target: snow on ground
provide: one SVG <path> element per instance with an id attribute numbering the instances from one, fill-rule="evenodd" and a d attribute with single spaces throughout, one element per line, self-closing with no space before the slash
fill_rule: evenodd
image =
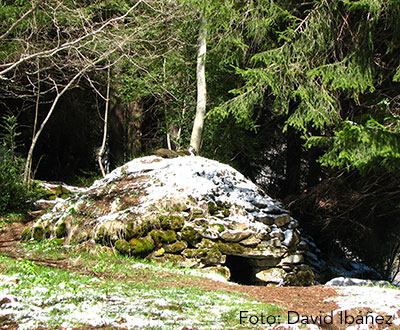
<path id="1" fill-rule="evenodd" d="M 19 329 L 32 329 L 41 325 L 52 326 L 60 325 L 69 328 L 77 324 L 86 324 L 94 326 L 106 325 L 124 327 L 129 329 L 142 328 L 172 329 L 179 324 L 179 328 L 195 326 L 200 329 L 209 329 L 211 324 L 213 329 L 224 329 L 224 314 L 233 309 L 232 305 L 238 305 L 248 303 L 246 300 L 219 292 L 198 293 L 188 290 L 174 288 L 162 289 L 134 286 L 127 283 L 116 283 L 111 287 L 103 287 L 100 282 L 95 282 L 88 280 L 83 283 L 73 281 L 63 282 L 55 288 L 45 283 L 39 285 L 32 276 L 19 275 L 19 282 L 17 286 L 14 281 L 15 277 L 2 276 L 0 283 L 0 301 L 6 299 L 10 302 L 1 305 L 0 316 L 9 315 L 19 324 Z M 20 285 L 24 285 L 21 291 Z"/>
<path id="2" fill-rule="evenodd" d="M 387 321 L 392 324 L 384 329 L 400 329 L 400 290 L 393 288 L 372 287 L 362 286 L 350 286 L 342 287 L 334 287 L 340 296 L 334 298 L 330 298 L 329 301 L 334 301 L 340 308 L 322 315 L 323 316 L 331 315 L 339 318 L 339 322 L 341 329 L 352 330 L 367 330 L 372 328 L 372 321 L 375 324 L 386 324 Z M 321 328 L 315 324 L 303 324 L 292 320 L 293 323 L 283 323 L 271 328 L 298 330 L 304 329 L 317 330 Z M 369 313 L 367 318 L 359 318 L 358 325 L 355 318 L 352 323 L 352 317 L 348 315 L 347 322 L 345 312 L 356 308 L 362 308 L 364 307 L 370 309 L 374 312 Z M 388 316 L 382 317 L 377 313 L 384 312 Z M 328 317 L 326 322 L 330 322 L 331 318 Z M 376 320 L 380 320 L 381 323 L 376 323 Z"/>
<path id="3" fill-rule="evenodd" d="M 337 287 L 336 289 L 338 293 L 342 295 L 335 299 L 336 303 L 340 306 L 340 310 L 350 309 L 355 306 L 360 307 L 368 307 L 378 312 L 384 312 L 389 315 L 395 315 L 400 309 L 400 290 L 392 288 L 371 287 L 361 286 L 349 286 L 345 287 Z M 400 327 L 400 315 L 397 315 L 397 323 Z"/>

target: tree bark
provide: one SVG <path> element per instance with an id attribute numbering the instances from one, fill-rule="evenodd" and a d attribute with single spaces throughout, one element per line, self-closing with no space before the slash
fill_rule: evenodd
<path id="1" fill-rule="evenodd" d="M 196 114 L 192 131 L 190 145 L 194 150 L 196 154 L 200 151 L 203 132 L 204 120 L 206 109 L 206 85 L 205 72 L 206 48 L 207 31 L 206 24 L 207 24 L 206 20 L 202 15 L 199 33 L 199 45 L 197 59 L 197 68 L 196 72 L 197 84 L 197 99 Z"/>
<path id="2" fill-rule="evenodd" d="M 297 195 L 300 193 L 301 175 L 302 144 L 301 137 L 299 133 L 294 127 L 288 126 L 286 134 L 287 143 L 286 156 L 286 170 L 285 195 Z M 295 111 L 299 103 L 297 100 L 290 102 L 289 107 L 289 111 L 288 116 L 292 115 Z"/>
<path id="3" fill-rule="evenodd" d="M 298 195 L 300 192 L 301 165 L 302 146 L 302 142 L 299 133 L 293 128 L 289 126 L 287 130 L 287 139 L 286 162 L 286 187 L 285 191 L 286 195 Z"/>
<path id="4" fill-rule="evenodd" d="M 108 67 L 107 74 L 107 84 L 105 109 L 104 122 L 103 137 L 102 144 L 98 153 L 98 161 L 101 172 L 104 178 L 106 174 L 103 164 L 103 157 L 105 150 L 107 140 L 108 130 L 107 132 L 108 124 L 108 118 L 110 94 L 110 67 Z"/>
<path id="5" fill-rule="evenodd" d="M 136 157 L 142 153 L 142 132 L 143 110 L 140 101 L 131 101 L 126 107 L 126 134 L 125 138 L 126 152 L 127 159 L 130 160 Z"/>

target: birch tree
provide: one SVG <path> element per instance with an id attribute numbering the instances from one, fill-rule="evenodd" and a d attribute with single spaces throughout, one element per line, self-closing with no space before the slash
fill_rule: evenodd
<path id="1" fill-rule="evenodd" d="M 196 73 L 197 87 L 197 96 L 196 113 L 191 136 L 190 146 L 194 151 L 197 155 L 199 153 L 201 146 L 203 131 L 204 123 L 204 119 L 206 111 L 207 99 L 206 83 L 205 70 L 206 63 L 207 41 L 207 22 L 204 16 L 201 16 L 200 21 L 197 61 Z"/>

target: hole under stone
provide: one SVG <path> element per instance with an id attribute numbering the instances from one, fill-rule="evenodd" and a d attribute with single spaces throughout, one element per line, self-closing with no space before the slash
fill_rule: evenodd
<path id="1" fill-rule="evenodd" d="M 256 284 L 256 280 L 254 274 L 255 274 L 254 270 L 254 266 L 252 264 L 252 260 L 248 258 L 237 256 L 227 255 L 225 264 L 224 265 L 230 269 L 231 275 L 231 281 L 235 282 L 239 284 L 248 285 L 252 285 Z"/>

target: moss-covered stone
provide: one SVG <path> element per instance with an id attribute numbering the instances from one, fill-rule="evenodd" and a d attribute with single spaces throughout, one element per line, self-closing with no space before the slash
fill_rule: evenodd
<path id="1" fill-rule="evenodd" d="M 160 257 L 152 256 L 152 259 L 156 261 L 166 262 L 170 262 L 175 265 L 181 265 L 185 262 L 185 258 L 181 255 L 178 255 L 165 253 L 164 255 Z"/>
<path id="2" fill-rule="evenodd" d="M 164 246 L 165 252 L 170 253 L 178 253 L 182 251 L 187 248 L 188 245 L 187 244 L 185 241 L 176 241 L 175 243 L 169 244 Z"/>
<path id="3" fill-rule="evenodd" d="M 223 276 L 226 280 L 230 280 L 231 274 L 229 268 L 228 268 L 224 266 L 218 265 L 217 266 L 213 266 L 204 268 L 201 270 L 210 273 L 218 274 Z"/>
<path id="4" fill-rule="evenodd" d="M 294 268 L 292 273 L 287 274 L 285 277 L 285 285 L 292 286 L 309 286 L 314 285 L 315 281 L 314 273 L 310 267 L 306 265 L 301 265 L 299 266 Z"/>
<path id="5" fill-rule="evenodd" d="M 201 238 L 201 234 L 196 229 L 191 226 L 187 226 L 183 227 L 180 233 L 181 233 L 181 238 L 193 246 L 199 242 L 200 242 Z"/>
<path id="6" fill-rule="evenodd" d="M 208 207 L 208 211 L 210 215 L 215 215 L 218 211 L 218 207 L 215 203 L 211 202 L 208 202 L 207 205 Z"/>
<path id="7" fill-rule="evenodd" d="M 33 227 L 33 232 L 32 236 L 34 240 L 39 241 L 43 240 L 44 238 L 44 230 L 42 226 L 37 226 Z"/>
<path id="8" fill-rule="evenodd" d="M 204 211 L 202 209 L 198 208 L 193 208 L 195 209 L 192 209 L 188 218 L 191 219 L 203 218 L 204 216 Z"/>
<path id="9" fill-rule="evenodd" d="M 51 236 L 51 229 L 49 226 L 45 228 L 45 232 L 44 234 L 46 239 L 49 239 Z"/>
<path id="10" fill-rule="evenodd" d="M 63 221 L 57 225 L 55 232 L 57 238 L 62 238 L 66 236 L 67 236 L 67 227 L 65 222 Z"/>
<path id="11" fill-rule="evenodd" d="M 161 228 L 167 230 L 169 229 L 177 231 L 183 228 L 185 220 L 183 216 L 178 215 L 174 215 L 168 214 L 170 215 L 160 215 L 159 219 L 160 219 L 161 224 Z"/>
<path id="12" fill-rule="evenodd" d="M 240 255 L 244 252 L 245 248 L 238 243 L 230 243 L 232 242 L 222 243 L 221 242 L 216 244 L 216 248 L 224 254 L 229 255 Z"/>
<path id="13" fill-rule="evenodd" d="M 203 262 L 207 265 L 216 265 L 225 263 L 226 259 L 226 256 L 222 254 L 220 250 L 216 247 L 215 246 L 210 250 L 209 250 L 204 258 L 202 258 L 202 262 Z"/>
<path id="14" fill-rule="evenodd" d="M 174 230 L 166 230 L 166 231 L 154 229 L 150 233 L 150 235 L 156 244 L 164 243 L 169 244 L 173 243 L 178 240 L 175 232 Z"/>
<path id="15" fill-rule="evenodd" d="M 225 226 L 223 224 L 215 223 L 217 224 L 212 224 L 210 227 L 210 229 L 218 232 L 219 233 L 223 233 L 221 232 L 225 231 Z"/>
<path id="16" fill-rule="evenodd" d="M 226 202 L 217 201 L 216 203 L 212 202 L 208 202 L 208 208 L 209 214 L 214 216 L 221 217 L 228 217 L 230 214 L 230 204 Z"/>
<path id="17" fill-rule="evenodd" d="M 205 249 L 192 249 L 188 248 L 190 249 L 185 249 L 182 253 L 182 255 L 188 258 L 196 258 L 205 257 L 207 254 L 207 250 Z"/>
<path id="18" fill-rule="evenodd" d="M 117 240 L 115 244 L 115 249 L 120 253 L 124 255 L 129 254 L 130 250 L 130 243 L 127 241 L 123 239 L 119 240 Z"/>
<path id="19" fill-rule="evenodd" d="M 60 198 L 65 199 L 73 195 L 72 194 L 67 188 L 60 185 L 56 187 L 55 191 L 55 195 Z"/>
<path id="20" fill-rule="evenodd" d="M 98 243 L 103 243 L 105 242 L 108 235 L 107 234 L 106 228 L 104 226 L 100 226 L 96 233 L 95 240 Z"/>
<path id="21" fill-rule="evenodd" d="M 26 227 L 28 228 L 25 228 L 21 234 L 21 240 L 26 241 L 31 239 L 32 237 L 33 229 L 30 227 Z"/>
<path id="22" fill-rule="evenodd" d="M 155 246 L 154 241 L 151 237 L 148 236 L 144 238 L 134 238 L 129 241 L 130 248 L 131 252 L 132 255 L 139 256 L 145 256 L 152 252 Z"/>
<path id="23" fill-rule="evenodd" d="M 210 249 L 215 246 L 216 243 L 209 239 L 205 238 L 203 238 L 200 243 L 199 243 L 196 245 L 198 249 L 199 248 Z"/>
<path id="24" fill-rule="evenodd" d="M 160 262 L 169 262 L 175 265 L 182 267 L 186 267 L 190 268 L 194 267 L 198 267 L 202 264 L 201 263 L 199 259 L 195 259 L 187 258 L 181 255 L 164 253 L 161 257 L 157 257 L 153 254 L 151 257 L 152 260 Z"/>
<path id="25" fill-rule="evenodd" d="M 230 213 L 230 212 L 229 208 L 223 208 L 221 211 L 222 215 L 225 217 L 229 217 Z"/>
<path id="26" fill-rule="evenodd" d="M 126 227 L 126 236 L 127 240 L 129 240 L 133 238 L 141 237 L 146 236 L 149 230 L 149 227 L 147 222 L 142 222 L 144 223 L 138 224 L 130 221 Z"/>

